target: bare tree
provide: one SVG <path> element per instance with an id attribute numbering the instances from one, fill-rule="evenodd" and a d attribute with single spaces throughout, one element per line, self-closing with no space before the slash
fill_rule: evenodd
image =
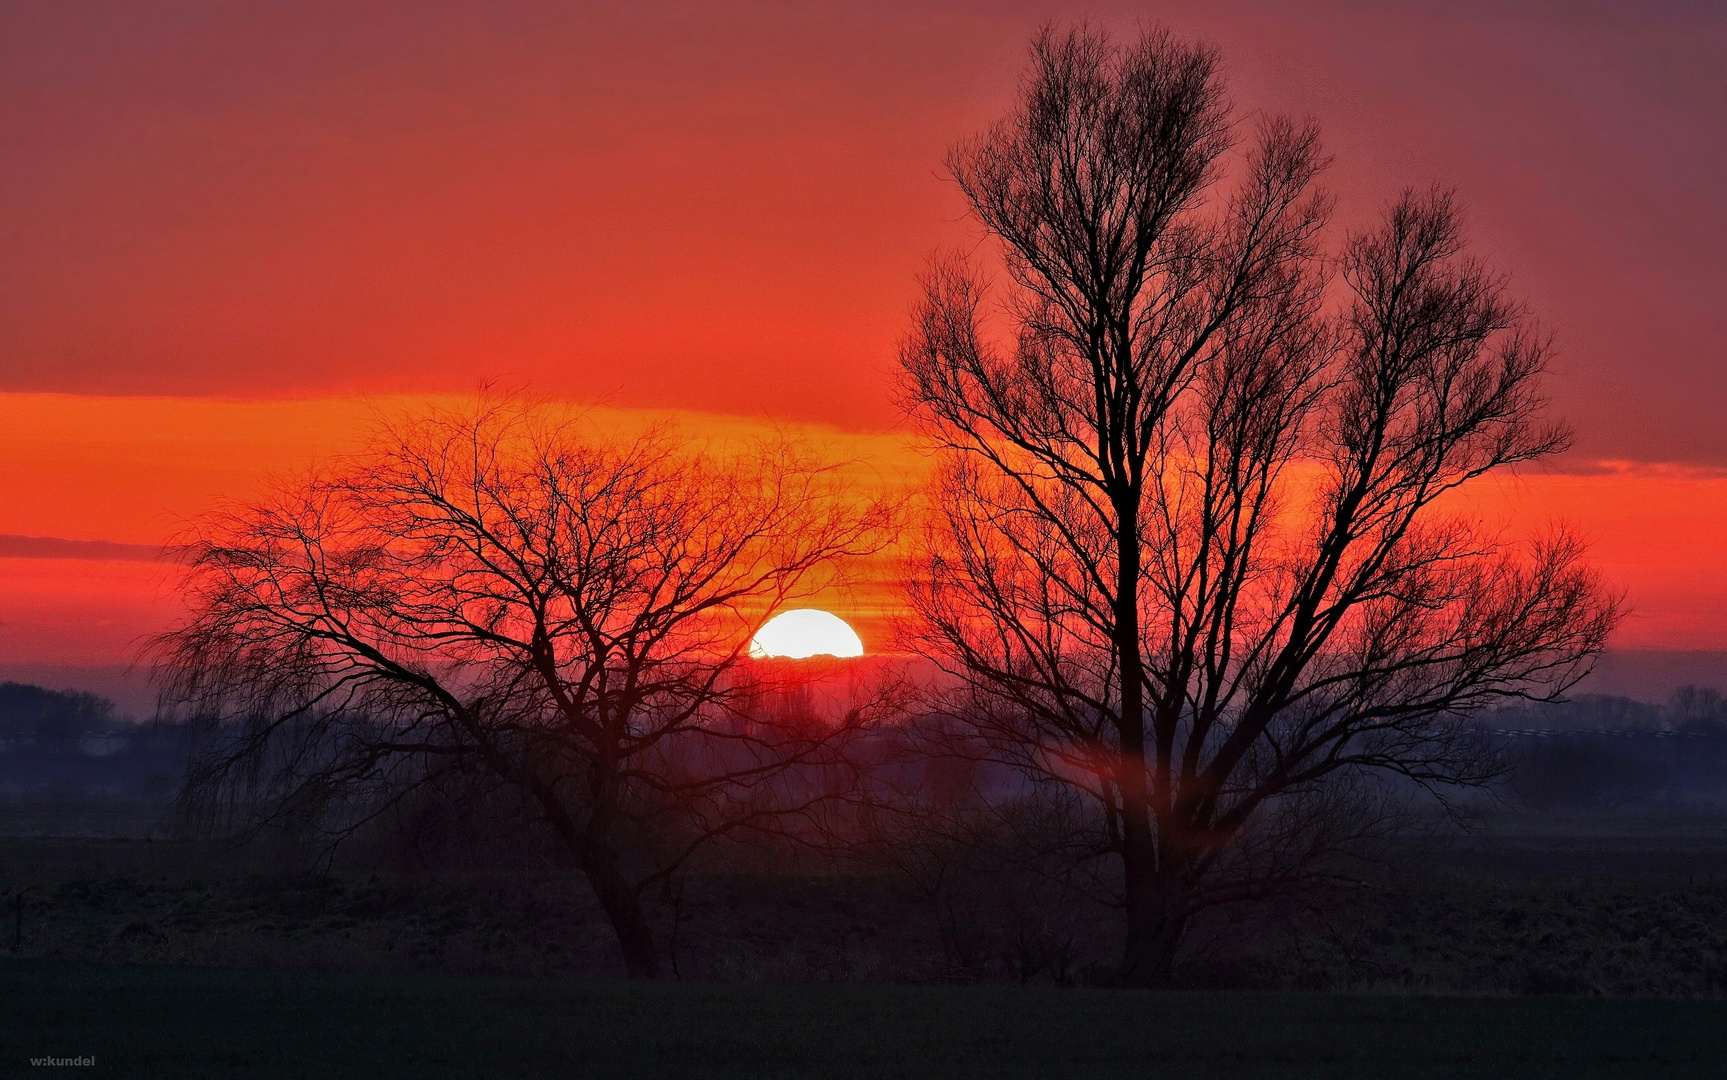
<path id="1" fill-rule="evenodd" d="M 1266 117 L 1240 151 L 1213 52 L 1153 30 L 1122 46 L 1086 28 L 1039 35 L 1014 113 L 952 152 L 948 166 L 1000 259 L 993 276 L 968 256 L 937 260 L 902 351 L 906 403 L 944 454 L 921 568 L 910 586 L 922 644 L 966 689 L 953 713 L 998 762 L 1089 792 L 1100 809 L 1097 851 L 1119 858 L 1127 931 L 1124 978 L 1142 983 L 1167 977 L 1191 918 L 1209 906 L 1259 897 L 1275 877 L 1265 859 L 1306 860 L 1327 832 L 1303 812 L 1341 779 L 1381 769 L 1427 786 L 1484 783 L 1496 769 L 1467 722 L 1473 711 L 1503 698 L 1556 696 L 1585 673 L 1617 614 L 1566 534 L 1521 545 L 1484 533 L 1453 494 L 1480 476 L 1560 451 L 1567 435 L 1543 419 L 1538 383 L 1549 348 L 1499 279 L 1464 254 L 1457 209 L 1445 193 L 1403 194 L 1375 230 L 1349 237 L 1335 260 L 1324 253 L 1330 202 L 1315 180 L 1326 163 L 1314 125 Z"/>
<path id="2" fill-rule="evenodd" d="M 723 457 L 686 445 L 667 428 L 618 439 L 545 407 L 502 399 L 464 410 L 430 410 L 381 421 L 372 449 L 282 489 L 272 500 L 207 517 L 190 537 L 189 619 L 157 643 L 169 674 L 164 698 L 206 716 L 245 719 L 221 728 L 190 788 L 207 802 L 255 788 L 276 808 L 322 804 L 357 787 L 386 800 L 455 772 L 489 777 L 519 791 L 584 873 L 614 927 L 631 976 L 656 976 L 660 960 L 641 896 L 708 839 L 815 814 L 848 783 L 842 741 L 871 718 L 860 708 L 831 721 L 754 704 L 764 688 L 743 657 L 750 629 L 789 600 L 829 581 L 842 560 L 880 548 L 885 508 L 856 498 L 810 455 L 782 441 Z"/>

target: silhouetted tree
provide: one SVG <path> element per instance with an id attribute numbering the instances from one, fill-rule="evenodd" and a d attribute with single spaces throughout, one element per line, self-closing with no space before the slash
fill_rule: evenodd
<path id="1" fill-rule="evenodd" d="M 318 815 L 356 789 L 387 800 L 451 774 L 481 775 L 515 789 L 568 850 L 610 918 L 631 976 L 656 976 L 660 959 L 640 895 L 708 839 L 813 813 L 848 783 L 841 742 L 867 719 L 858 709 L 832 722 L 749 707 L 762 687 L 740 663 L 751 627 L 789 600 L 827 581 L 839 560 L 879 548 L 884 511 L 849 494 L 821 464 L 791 444 L 772 443 L 723 458 L 685 445 L 670 429 L 615 439 L 549 409 L 504 399 L 463 411 L 434 409 L 381 422 L 371 450 L 282 488 L 271 500 L 206 517 L 189 537 L 188 620 L 157 643 L 168 674 L 165 701 L 204 716 L 245 721 L 216 727 L 187 789 L 193 804 L 218 811 L 252 792 L 278 813 Z"/>
<path id="2" fill-rule="evenodd" d="M 1675 728 L 1705 728 L 1713 724 L 1719 726 L 1722 711 L 1722 695 L 1718 690 L 1689 684 L 1678 686 L 1670 695 L 1668 701 L 1668 710 Z"/>
<path id="3" fill-rule="evenodd" d="M 1153 30 L 1124 45 L 1087 28 L 1038 36 L 1015 111 L 951 153 L 948 165 L 1000 260 L 993 277 L 970 256 L 937 260 L 902 351 L 906 400 L 944 456 L 922 568 L 910 586 L 923 648 L 966 687 L 949 713 L 990 756 L 1035 777 L 1083 788 L 1099 807 L 1096 851 L 1119 857 L 1127 931 L 1124 978 L 1143 983 L 1165 978 L 1193 915 L 1210 906 L 1259 897 L 1279 874 L 1323 849 L 1330 792 L 1384 769 L 1426 786 L 1484 783 L 1498 767 L 1465 718 L 1501 698 L 1556 696 L 1585 672 L 1617 613 L 1565 534 L 1518 546 L 1483 533 L 1446 498 L 1485 473 L 1548 456 L 1566 445 L 1562 428 L 1543 422 L 1537 382 L 1549 348 L 1495 276 L 1464 254 L 1457 209 L 1446 194 L 1403 194 L 1376 229 L 1349 238 L 1334 262 L 1322 251 L 1331 200 L 1314 183 L 1326 161 L 1314 125 L 1271 116 L 1240 154 L 1214 51 Z"/>

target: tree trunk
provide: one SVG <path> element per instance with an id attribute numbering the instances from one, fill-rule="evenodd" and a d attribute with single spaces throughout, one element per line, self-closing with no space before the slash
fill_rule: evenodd
<path id="1" fill-rule="evenodd" d="M 604 845 L 590 843 L 582 859 L 582 868 L 605 912 L 618 939 L 628 977 L 634 979 L 654 979 L 660 976 L 659 960 L 652 930 L 635 889 L 630 886 L 618 868 L 616 853 Z"/>
<path id="2" fill-rule="evenodd" d="M 1123 984 L 1139 987 L 1166 987 L 1173 977 L 1176 955 L 1185 931 L 1188 917 L 1186 907 L 1179 898 L 1156 890 L 1151 898 L 1129 908 L 1127 941 L 1121 974 Z"/>
<path id="3" fill-rule="evenodd" d="M 1154 801 L 1167 798 L 1168 770 L 1162 747 L 1153 731 L 1149 757 L 1138 591 L 1141 557 L 1136 495 L 1124 494 L 1117 496 L 1117 570 L 1114 639 L 1120 681 L 1119 768 L 1125 896 L 1128 918 L 1127 949 L 1121 977 L 1130 985 L 1155 985 L 1167 981 L 1182 927 L 1168 925 L 1163 858 L 1166 838 L 1152 826 L 1157 816 Z"/>
<path id="4" fill-rule="evenodd" d="M 611 816 L 601 812 L 611 807 L 614 787 L 602 777 L 593 790 L 594 815 L 584 830 L 580 827 L 553 787 L 530 777 L 527 786 L 546 812 L 546 816 L 586 876 L 619 941 L 627 975 L 631 978 L 656 979 L 661 973 L 652 929 L 637 894 L 618 867 L 618 854 L 603 823 Z"/>

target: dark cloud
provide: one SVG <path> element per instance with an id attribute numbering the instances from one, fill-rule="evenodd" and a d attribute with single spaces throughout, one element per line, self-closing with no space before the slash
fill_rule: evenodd
<path id="1" fill-rule="evenodd" d="M 0 534 L 0 558 L 143 562 L 159 561 L 169 557 L 171 553 L 168 549 L 154 545 L 115 542 L 104 540 L 80 540 Z"/>

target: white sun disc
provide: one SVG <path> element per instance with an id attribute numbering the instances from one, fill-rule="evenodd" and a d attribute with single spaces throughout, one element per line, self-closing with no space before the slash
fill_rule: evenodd
<path id="1" fill-rule="evenodd" d="M 798 609 L 783 612 L 769 620 L 756 632 L 749 646 L 749 655 L 756 658 L 780 658 L 801 659 L 821 655 L 840 657 L 863 656 L 864 648 L 860 638 L 845 621 L 825 611 L 814 609 Z"/>

